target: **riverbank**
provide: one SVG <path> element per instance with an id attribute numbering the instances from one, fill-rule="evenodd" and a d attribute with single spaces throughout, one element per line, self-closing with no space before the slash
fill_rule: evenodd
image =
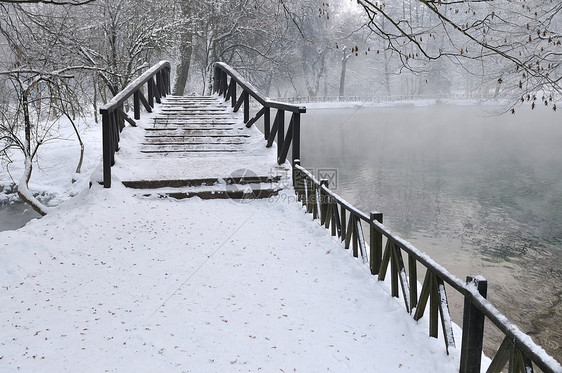
<path id="1" fill-rule="evenodd" d="M 81 137 L 84 144 L 84 156 L 80 173 L 75 172 L 80 159 L 80 145 L 69 123 L 63 119 L 55 126 L 58 128 L 56 137 L 41 145 L 37 154 L 38 161 L 34 163 L 32 177 L 29 184 L 30 190 L 44 203 L 50 206 L 56 206 L 74 196 L 88 187 L 92 174 L 101 162 L 102 147 L 101 136 L 101 125 L 95 124 L 93 118 L 84 118 L 79 121 Z M 0 171 L 0 206 L 20 202 L 17 192 L 16 184 L 20 179 L 24 169 L 24 161 L 21 152 L 9 151 L 9 158 L 11 162 L 3 162 Z"/>
<path id="2" fill-rule="evenodd" d="M 385 225 L 426 253 L 460 279 L 470 275 L 482 275 L 489 281 L 488 297 L 497 308 L 558 360 L 562 362 L 562 319 L 559 285 L 562 279 L 562 166 L 559 160 L 562 156 L 562 130 L 559 113 L 544 105 L 535 108 L 519 107 L 516 114 L 490 115 L 499 108 L 443 104 L 424 107 L 405 106 L 392 108 L 329 109 L 307 110 L 306 126 L 302 126 L 301 163 L 316 174 L 322 171 L 337 176 L 337 184 L 331 185 L 342 197 L 363 211 L 383 211 Z M 453 321 L 461 322 L 463 300 L 450 293 L 449 298 Z M 495 352 L 503 337 L 498 335 L 485 339 L 484 350 L 490 355 Z"/>
<path id="3" fill-rule="evenodd" d="M 289 201 L 294 194 L 289 190 L 272 199 L 241 203 L 231 200 L 203 201 L 197 198 L 181 201 L 135 197 L 130 190 L 119 186 L 106 190 L 95 184 L 92 189 L 61 205 L 46 217 L 30 222 L 22 229 L 0 233 L 0 295 L 2 327 L 0 371 L 163 371 L 337 371 L 415 371 L 452 372 L 458 369 L 458 350 L 453 349 L 447 357 L 442 340 L 427 337 L 427 322 L 414 322 L 378 282 L 296 203 Z"/>

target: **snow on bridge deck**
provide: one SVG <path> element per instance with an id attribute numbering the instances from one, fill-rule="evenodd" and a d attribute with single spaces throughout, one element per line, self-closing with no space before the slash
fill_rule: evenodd
<path id="1" fill-rule="evenodd" d="M 423 318 L 418 325 L 377 280 L 295 202 L 291 186 L 268 199 L 245 200 L 192 198 L 180 200 L 140 196 L 137 191 L 115 182 L 109 190 L 95 183 L 91 189 L 54 209 L 50 214 L 16 231 L 0 232 L 0 372 L 81 372 L 323 372 L 457 372 L 459 353 L 455 348 L 448 357 L 442 341 L 427 337 L 427 324 Z M 125 128 L 113 173 L 117 180 L 184 180 L 225 177 L 238 168 L 251 168 L 258 176 L 276 170 L 275 149 L 266 149 L 258 130 L 244 128 L 238 120 L 232 125 L 245 136 L 242 152 L 193 154 L 169 152 L 168 157 L 141 151 L 152 147 L 143 132 L 163 118 L 158 112 L 149 120 L 140 123 L 141 128 Z M 235 116 L 231 113 L 224 116 L 230 121 Z M 169 131 L 174 123 L 166 122 Z"/>
<path id="2" fill-rule="evenodd" d="M 233 184 L 231 178 L 243 175 L 250 179 L 243 184 L 262 192 L 271 187 L 271 180 L 278 182 L 280 177 L 287 174 L 288 168 L 277 165 L 275 147 L 267 148 L 263 135 L 254 127 L 246 129 L 241 113 L 234 113 L 231 107 L 218 97 L 199 96 L 187 97 L 169 96 L 163 100 L 163 105 L 158 105 L 154 114 L 143 119 L 139 124 L 139 128 L 126 128 L 120 143 L 120 150 L 116 154 L 116 164 L 112 169 L 113 177 L 130 187 L 141 189 L 166 188 L 165 193 L 189 192 L 191 196 L 196 191 L 201 197 L 204 191 L 220 192 L 227 190 L 226 180 Z"/>
<path id="3" fill-rule="evenodd" d="M 90 191 L 59 207 L 43 219 L 32 221 L 20 230 L 0 232 L 0 372 L 90 371 L 95 372 L 260 372 L 452 372 L 458 370 L 458 350 L 447 356 L 442 341 L 427 337 L 427 324 L 417 325 L 379 283 L 292 199 L 291 189 L 273 198 L 250 201 L 185 199 L 181 200 L 135 197 L 131 189 L 116 184 L 109 190 L 95 184 Z"/>

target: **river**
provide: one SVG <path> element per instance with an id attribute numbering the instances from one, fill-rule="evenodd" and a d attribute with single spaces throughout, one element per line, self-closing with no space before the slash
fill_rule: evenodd
<path id="1" fill-rule="evenodd" d="M 509 318 L 558 360 L 562 361 L 562 155 L 562 122 L 559 114 L 545 108 L 533 111 L 521 107 L 516 114 L 497 115 L 499 108 L 440 104 L 425 107 L 405 106 L 379 108 L 311 109 L 303 116 L 301 130 L 301 160 L 303 166 L 316 171 L 337 173 L 336 192 L 362 210 L 383 212 L 385 225 L 462 279 L 469 275 L 483 275 L 489 282 L 488 298 Z M 462 326 L 462 302 L 449 292 L 455 321 Z M 491 336 L 495 344 L 487 344 L 488 354 L 497 347 L 497 336 Z"/>

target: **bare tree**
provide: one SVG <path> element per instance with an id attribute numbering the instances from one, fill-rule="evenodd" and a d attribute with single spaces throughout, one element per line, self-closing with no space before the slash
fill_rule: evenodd
<path id="1" fill-rule="evenodd" d="M 515 92 L 518 100 L 535 102 L 538 98 L 548 105 L 552 99 L 551 93 L 561 93 L 560 79 L 562 79 L 561 60 L 562 3 L 551 1 L 527 0 L 502 0 L 490 2 L 484 1 L 408 0 L 414 12 L 428 12 L 422 23 L 419 18 L 404 19 L 393 13 L 386 3 L 366 0 L 358 0 L 368 20 L 368 25 L 375 34 L 387 42 L 387 47 L 399 55 L 404 66 L 413 68 L 414 61 L 419 60 L 429 62 L 446 58 L 458 64 L 469 73 L 486 77 L 494 82 L 493 89 L 497 91 L 504 89 L 507 93 Z M 392 28 L 382 28 L 383 21 L 390 24 Z M 537 95 L 538 91 L 545 91 L 550 93 Z"/>
<path id="2" fill-rule="evenodd" d="M 70 117 L 79 110 L 80 101 L 76 89 L 76 74 L 85 67 L 79 65 L 73 66 L 72 53 L 66 48 L 65 41 L 73 22 L 68 9 L 41 4 L 37 5 L 0 5 L 0 11 L 5 22 L 0 25 L 0 34 L 6 45 L 0 67 L 0 77 L 1 85 L 6 94 L 2 106 L 3 112 L 0 118 L 0 156 L 7 158 L 9 149 L 22 152 L 24 163 L 24 172 L 18 183 L 18 193 L 21 199 L 42 215 L 48 213 L 48 208 L 35 198 L 28 186 L 40 147 L 47 142 L 57 137 L 56 125 L 61 116 L 66 115 Z"/>
<path id="3" fill-rule="evenodd" d="M 171 36 L 175 25 L 173 21 L 169 21 L 174 10 L 171 2 L 165 1 L 147 4 L 138 0 L 99 0 L 80 9 L 79 17 L 86 23 L 77 29 L 78 33 L 73 42 L 73 46 L 81 56 L 84 64 L 95 70 L 102 83 L 101 87 L 107 88 L 112 97 L 129 84 L 139 72 L 148 67 L 150 61 L 164 52 L 170 45 Z M 105 95 L 102 90 L 102 99 Z"/>
<path id="4" fill-rule="evenodd" d="M 12 85 L 12 99 L 4 105 L 3 115 L 0 119 L 0 156 L 12 148 L 23 153 L 24 163 L 24 172 L 18 183 L 18 195 L 36 211 L 43 216 L 50 210 L 38 200 L 31 192 L 28 185 L 32 175 L 33 165 L 36 160 L 40 146 L 56 138 L 57 134 L 55 129 L 58 119 L 64 115 L 72 118 L 67 109 L 72 109 L 75 101 L 75 95 L 67 81 L 73 77 L 67 74 L 72 68 L 48 72 L 41 72 L 18 69 L 0 72 L 5 81 Z"/>

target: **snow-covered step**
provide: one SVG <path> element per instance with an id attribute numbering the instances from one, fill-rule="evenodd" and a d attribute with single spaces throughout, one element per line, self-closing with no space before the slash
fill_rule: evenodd
<path id="1" fill-rule="evenodd" d="M 205 144 L 197 143 L 188 144 L 187 142 L 182 144 L 165 144 L 167 145 L 159 144 L 143 145 L 141 149 L 141 153 L 155 153 L 176 152 L 180 153 L 185 152 L 231 152 L 242 151 L 244 150 L 243 143 L 233 144 L 228 144 L 206 143 Z"/>
<path id="2" fill-rule="evenodd" d="M 234 137 L 235 136 L 227 137 L 220 136 L 216 137 L 201 136 L 197 137 L 187 136 L 183 136 L 181 137 L 151 137 L 147 138 L 143 145 L 172 145 L 176 146 L 185 145 L 222 144 L 231 144 L 240 145 L 245 144 L 244 138 Z"/>
<path id="3" fill-rule="evenodd" d="M 208 185 L 189 187 L 167 187 L 151 189 L 143 188 L 136 188 L 143 191 L 134 195 L 141 197 L 152 197 L 182 199 L 197 197 L 203 199 L 232 199 L 239 200 L 260 199 L 269 198 L 278 194 L 281 189 L 283 189 L 283 184 L 278 182 L 241 184 L 226 184 L 223 182 L 218 182 L 212 185 Z"/>
<path id="4" fill-rule="evenodd" d="M 277 165 L 275 147 L 267 148 L 262 133 L 255 128 L 246 128 L 241 113 L 233 113 L 231 105 L 216 97 L 181 97 L 167 96 L 157 108 L 152 118 L 146 122 L 141 122 L 139 128 L 130 129 L 135 135 L 122 143 L 122 148 L 116 155 L 116 164 L 113 169 L 116 176 L 127 187 L 142 190 L 138 195 L 155 195 L 161 197 L 186 198 L 197 196 L 201 198 L 233 198 L 237 199 L 256 198 L 266 198 L 274 195 L 288 183 L 282 181 L 282 177 L 286 177 L 288 170 Z"/>
<path id="5" fill-rule="evenodd" d="M 176 130 L 164 131 L 157 133 L 150 133 L 145 136 L 146 139 L 154 138 L 158 138 L 175 137 L 181 138 L 212 137 L 222 137 L 226 138 L 230 137 L 241 138 L 245 138 L 249 137 L 249 135 L 226 129 L 222 130 Z"/>
<path id="6" fill-rule="evenodd" d="M 253 175 L 247 175 L 231 176 L 224 178 L 207 178 L 185 179 L 155 180 L 133 181 L 123 181 L 124 185 L 130 188 L 139 189 L 179 188 L 187 187 L 202 188 L 207 188 L 211 187 L 217 190 L 220 190 L 230 186 L 243 189 L 247 186 L 258 186 L 262 188 L 268 187 L 287 182 L 281 175 L 273 176 L 261 176 Z"/>
<path id="7" fill-rule="evenodd" d="M 158 192 L 154 194 L 148 193 L 143 194 L 143 197 L 152 197 L 156 196 L 160 198 L 166 198 L 183 199 L 197 197 L 203 199 L 225 199 L 242 200 L 265 199 L 275 196 L 279 193 L 279 189 L 275 190 L 269 189 L 260 189 L 258 190 L 236 190 L 224 191 L 220 190 L 216 191 L 212 190 L 207 191 L 203 190 L 199 191 L 186 191 L 164 192 Z"/>

